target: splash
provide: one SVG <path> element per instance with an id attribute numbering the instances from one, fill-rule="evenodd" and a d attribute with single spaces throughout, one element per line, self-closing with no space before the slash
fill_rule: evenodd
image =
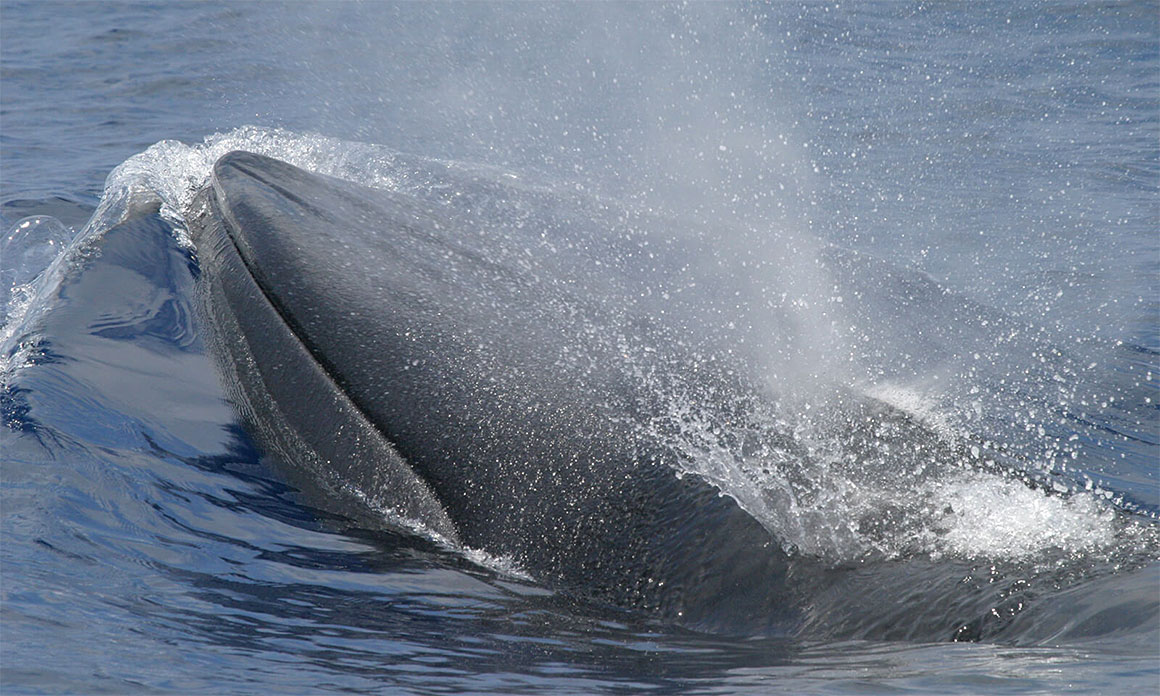
<path id="1" fill-rule="evenodd" d="M 1057 549 L 1069 553 L 1090 552 L 1113 545 L 1116 541 L 1115 512 L 1090 495 L 1081 495 L 1064 498 L 1011 481 L 973 472 L 932 486 L 929 498 L 936 525 L 931 528 L 936 532 L 924 541 L 933 555 L 952 554 L 968 558 L 1004 558 L 1014 560 L 1028 560 L 1047 550 Z"/>
<path id="2" fill-rule="evenodd" d="M 589 325 L 590 338 L 623 357 L 645 419 L 644 431 L 677 451 L 676 474 L 702 476 L 768 527 L 789 551 L 838 564 L 870 558 L 939 557 L 1031 559 L 1055 549 L 1076 555 L 1116 545 L 1119 520 L 1113 504 L 1092 484 L 1029 487 L 1020 472 L 1051 470 L 1059 459 L 1075 459 L 1077 450 L 1042 430 L 1051 405 L 1025 387 L 1042 381 L 1074 390 L 1075 367 L 1046 350 L 1030 350 L 1030 363 L 1020 363 L 980 346 L 988 341 L 1013 355 L 1029 344 L 1009 325 L 976 311 L 975 329 L 948 331 L 965 314 L 933 280 L 875 266 L 825 265 L 825 246 L 793 231 L 755 230 L 735 222 L 685 225 L 680 218 L 655 214 L 644 203 L 639 216 L 617 217 L 605 232 L 615 241 L 632 245 L 658 232 L 712 249 L 707 266 L 652 288 L 675 330 L 660 336 L 680 364 L 657 365 L 655 338 L 640 340 L 628 325 Z M 191 145 L 163 140 L 111 172 L 97 214 L 37 278 L 24 285 L 18 313 L 11 308 L 2 341 L 28 340 L 37 306 L 47 307 L 60 280 L 83 259 L 87 243 L 143 204 L 157 206 L 185 244 L 183 217 L 197 191 L 207 186 L 213 164 L 222 154 L 240 149 L 279 158 L 306 169 L 369 186 L 411 193 L 436 201 L 454 200 L 467 192 L 448 190 L 440 172 L 468 173 L 485 186 L 472 202 L 499 215 L 514 212 L 504 186 L 551 197 L 560 187 L 530 185 L 504 169 L 404 155 L 383 146 L 346 142 L 325 136 L 246 126 Z M 1036 440 L 1033 457 L 1010 456 L 1008 440 L 980 435 L 984 405 Z M 924 330 L 919 378 L 876 356 L 901 354 L 902 338 L 889 332 L 916 325 Z M 726 294 L 695 282 L 723 269 L 735 274 Z M 619 206 L 585 193 L 570 215 Z M 5 350 L 9 366 L 29 360 L 30 350 Z M 511 224 L 535 221 L 515 214 Z M 944 330 L 941 344 L 928 340 Z"/>

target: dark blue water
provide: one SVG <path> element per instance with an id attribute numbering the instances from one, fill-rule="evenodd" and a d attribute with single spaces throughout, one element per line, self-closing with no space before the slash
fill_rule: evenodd
<path id="1" fill-rule="evenodd" d="M 1145 693 L 1160 688 L 1160 387 L 1160 16 L 1154 3 L 917 6 L 909 4 L 732 6 L 404 5 L 337 3 L 30 3 L 0 2 L 0 285 L 1 297 L 0 682 L 5 693 L 441 692 L 684 693 Z M 194 304 L 199 265 L 185 235 L 184 210 L 217 156 L 242 147 L 365 184 L 445 197 L 431 157 L 491 179 L 555 188 L 718 229 L 722 258 L 744 258 L 755 235 L 843 252 L 825 273 L 802 261 L 769 280 L 792 301 L 807 356 L 769 356 L 770 382 L 789 390 L 818 379 L 844 382 L 1027 474 L 1036 487 L 982 472 L 879 491 L 840 465 L 849 444 L 796 405 L 775 414 L 822 463 L 802 470 L 721 463 L 716 433 L 665 392 L 693 469 L 742 502 L 833 586 L 815 597 L 801 631 L 782 637 L 742 638 L 699 633 L 553 591 L 485 550 L 455 549 L 393 522 L 388 511 L 328 499 L 261 449 L 224 395 Z M 881 503 L 887 497 L 938 502 L 926 513 Z M 941 617 L 980 600 L 961 615 L 968 631 L 942 630 Z M 922 591 L 900 591 L 896 568 L 904 567 Z M 793 478 L 794 505 L 783 504 L 783 477 Z"/>

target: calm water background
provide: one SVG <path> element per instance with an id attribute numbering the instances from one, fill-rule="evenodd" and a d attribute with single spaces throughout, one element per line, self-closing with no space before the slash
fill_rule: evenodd
<path id="1" fill-rule="evenodd" d="M 4 291 L 41 273 L 98 209 L 110 170 L 162 140 L 196 143 L 247 124 L 283 129 L 292 144 L 312 133 L 430 156 L 508 166 L 535 181 L 568 182 L 645 206 L 754 226 L 784 226 L 885 258 L 1043 331 L 1087 357 L 1109 400 L 1085 402 L 1082 415 L 1101 435 L 1086 433 L 1076 469 L 1150 516 L 1160 507 L 1156 373 L 1160 373 L 1160 19 L 1156 3 L 776 5 L 761 14 L 723 5 L 643 7 L 230 3 L 0 2 L 0 226 L 14 238 L 0 250 Z M 1027 645 L 736 640 L 691 634 L 626 615 L 584 607 L 357 514 L 336 517 L 306 503 L 256 449 L 223 397 L 189 312 L 194 273 L 171 225 L 154 218 L 122 246 L 138 275 L 96 279 L 65 293 L 31 289 L 29 332 L 4 338 L 32 346 L 28 365 L 4 375 L 0 680 L 5 692 L 460 692 L 1139 693 L 1160 688 L 1160 644 L 1153 602 L 1151 621 L 1102 633 L 1099 640 Z M 150 160 L 165 188 L 205 176 L 206 165 L 162 153 Z M 1160 597 L 1155 564 L 1106 592 Z M 1034 418 L 1013 408 L 1004 415 L 1034 431 Z"/>

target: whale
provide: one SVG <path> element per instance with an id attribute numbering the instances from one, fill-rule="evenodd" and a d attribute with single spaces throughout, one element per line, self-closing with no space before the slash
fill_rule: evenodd
<path id="1" fill-rule="evenodd" d="M 336 491 L 351 491 L 451 544 L 509 560 L 536 580 L 590 601 L 636 610 L 699 629 L 768 634 L 790 631 L 797 619 L 787 583 L 788 554 L 770 531 L 705 477 L 681 472 L 678 452 L 640 424 L 649 408 L 628 365 L 628 354 L 656 355 L 666 343 L 668 328 L 650 322 L 649 296 L 688 277 L 672 278 L 645 255 L 609 247 L 600 223 L 568 238 L 517 214 L 497 223 L 495 215 L 480 213 L 501 194 L 509 200 L 535 200 L 540 193 L 482 179 L 458 182 L 456 190 L 473 192 L 474 200 L 456 205 L 326 177 L 262 155 L 238 151 L 221 156 L 187 216 L 197 255 L 202 312 L 231 397 L 266 447 Z"/>
<path id="2" fill-rule="evenodd" d="M 816 348 L 801 313 L 778 314 L 778 293 L 764 292 L 767 267 L 753 283 L 752 250 L 721 250 L 727 232 L 608 202 L 585 192 L 528 183 L 501 171 L 430 160 L 399 166 L 376 187 L 319 174 L 253 152 L 223 154 L 184 214 L 196 255 L 199 326 L 228 398 L 266 456 L 320 509 L 425 537 L 500 571 L 530 578 L 552 596 L 590 609 L 709 633 L 794 639 L 828 637 L 910 640 L 1034 640 L 1054 616 L 1035 590 L 1043 582 L 1077 583 L 1070 575 L 958 551 L 960 518 L 973 519 L 960 490 L 1065 509 L 1056 486 L 1030 476 L 1015 457 L 982 439 L 947 435 L 945 428 L 794 360 Z M 848 252 L 824 256 L 840 293 L 889 332 L 908 369 L 928 368 L 948 349 L 986 355 L 985 336 L 962 316 L 1015 336 L 1014 326 L 923 278 Z M 780 395 L 769 382 L 771 368 L 791 373 L 775 386 L 831 380 L 801 397 Z M 774 271 L 810 263 L 800 256 L 772 258 Z"/>

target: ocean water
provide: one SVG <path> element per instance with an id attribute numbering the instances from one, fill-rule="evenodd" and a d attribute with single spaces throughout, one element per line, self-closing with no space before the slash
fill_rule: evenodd
<path id="1" fill-rule="evenodd" d="M 0 6 L 0 492 L 0 687 L 6 693 L 1149 693 L 1160 689 L 1160 19 L 1155 3 L 649 5 L 300 3 L 2 2 Z M 503 213 L 510 203 L 449 185 L 464 171 L 491 192 L 512 185 L 609 205 L 706 235 L 720 262 L 738 268 L 764 254 L 775 261 L 744 276 L 773 300 L 720 315 L 779 336 L 745 356 L 778 399 L 761 405 L 699 402 L 666 380 L 641 381 L 663 407 L 651 427 L 682 454 L 683 471 L 709 480 L 775 532 L 807 585 L 797 622 L 771 635 L 695 630 L 542 583 L 516 560 L 447 544 L 399 522 L 378 500 L 357 506 L 316 492 L 266 449 L 226 396 L 195 301 L 201 267 L 186 231 L 190 203 L 218 156 L 235 149 L 258 151 L 331 176 L 435 200 L 463 198 Z M 860 429 L 814 385 L 839 384 L 956 445 L 961 461 L 936 477 L 906 476 L 929 452 L 886 419 Z M 773 428 L 781 446 L 756 453 L 731 442 Z M 694 289 L 681 308 L 721 310 Z"/>

